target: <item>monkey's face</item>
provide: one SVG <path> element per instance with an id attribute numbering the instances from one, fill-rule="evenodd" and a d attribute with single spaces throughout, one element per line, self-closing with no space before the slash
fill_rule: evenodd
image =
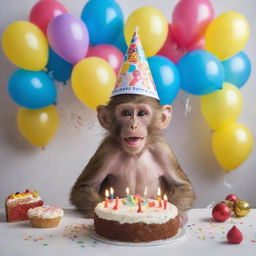
<path id="1" fill-rule="evenodd" d="M 125 103 L 127 104 L 121 104 L 116 107 L 115 114 L 115 118 L 119 127 L 121 144 L 126 152 L 136 154 L 142 151 L 145 145 L 148 135 L 149 127 L 152 121 L 153 115 L 153 111 L 149 105 L 147 104 Z"/>

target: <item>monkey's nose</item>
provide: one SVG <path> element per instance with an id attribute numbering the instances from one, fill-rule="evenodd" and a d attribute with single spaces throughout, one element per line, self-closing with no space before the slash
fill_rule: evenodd
<path id="1" fill-rule="evenodd" d="M 130 127 L 133 131 L 134 130 L 137 128 L 137 124 L 131 124 Z"/>

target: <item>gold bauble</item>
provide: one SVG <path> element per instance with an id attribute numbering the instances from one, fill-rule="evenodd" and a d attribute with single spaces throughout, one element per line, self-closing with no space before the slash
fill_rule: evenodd
<path id="1" fill-rule="evenodd" d="M 233 207 L 234 213 L 235 213 L 237 217 L 243 217 L 247 215 L 250 211 L 250 205 L 247 201 L 243 200 L 237 200 L 234 204 L 234 209 Z"/>

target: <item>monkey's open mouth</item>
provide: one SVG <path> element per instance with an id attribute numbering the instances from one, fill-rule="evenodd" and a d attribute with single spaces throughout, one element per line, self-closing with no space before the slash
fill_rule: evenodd
<path id="1" fill-rule="evenodd" d="M 145 138 L 141 137 L 129 137 L 124 139 L 126 143 L 127 143 L 132 146 L 136 146 L 140 144 L 140 142 Z"/>

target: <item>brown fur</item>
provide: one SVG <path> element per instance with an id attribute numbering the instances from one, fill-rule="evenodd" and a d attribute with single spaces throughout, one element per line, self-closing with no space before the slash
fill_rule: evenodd
<path id="1" fill-rule="evenodd" d="M 118 105 L 126 103 L 145 104 L 149 105 L 154 112 L 151 123 L 147 128 L 148 134 L 143 150 L 137 155 L 141 154 L 147 149 L 151 157 L 164 171 L 164 175 L 159 176 L 159 183 L 163 192 L 167 194 L 169 201 L 173 203 L 178 207 L 180 211 L 184 211 L 192 207 L 195 197 L 191 184 L 186 175 L 181 168 L 174 154 L 165 141 L 161 132 L 169 123 L 170 116 L 163 114 L 163 108 L 158 101 L 150 97 L 138 95 L 119 95 L 112 98 L 106 107 L 102 106 L 98 106 L 98 117 L 101 124 L 107 131 L 106 135 L 100 146 L 78 178 L 71 191 L 70 200 L 73 205 L 84 211 L 87 217 L 93 217 L 95 205 L 104 199 L 104 191 L 115 182 L 115 175 L 109 175 L 107 178 L 101 177 L 105 166 L 109 165 L 109 159 L 113 159 L 113 156 L 120 152 L 128 158 L 137 157 L 131 154 L 126 153 L 122 146 L 120 136 L 121 131 L 126 128 L 120 123 L 118 123 L 115 114 L 115 110 Z M 121 196 L 125 196 L 125 187 L 121 187 L 117 195 Z M 138 193 L 138 191 L 133 192 Z"/>

